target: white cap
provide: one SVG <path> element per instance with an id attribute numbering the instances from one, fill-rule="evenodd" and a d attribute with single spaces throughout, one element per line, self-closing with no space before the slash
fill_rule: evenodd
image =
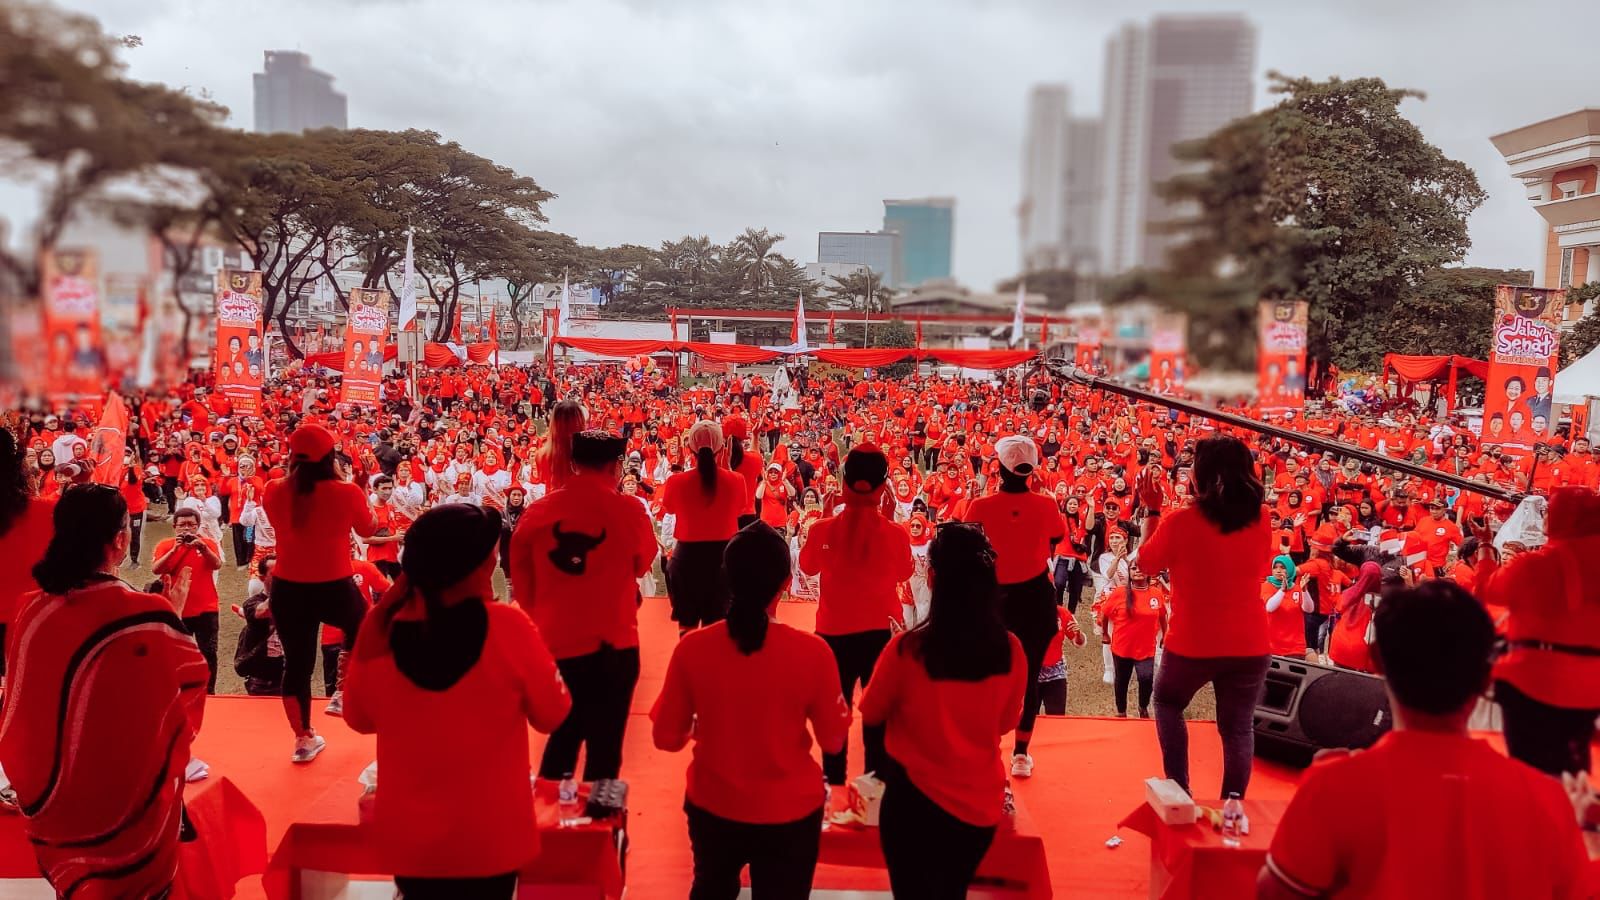
<path id="1" fill-rule="evenodd" d="M 1003 467 L 1014 474 L 1021 475 L 1030 474 L 1039 463 L 1038 448 L 1032 439 L 1024 435 L 1013 435 L 1001 439 L 995 445 L 998 458 Z"/>
<path id="2" fill-rule="evenodd" d="M 715 422 L 708 420 L 700 420 L 693 425 L 687 435 L 687 446 L 691 452 L 696 452 L 702 448 L 708 448 L 715 452 L 720 452 L 724 444 L 722 428 Z"/>

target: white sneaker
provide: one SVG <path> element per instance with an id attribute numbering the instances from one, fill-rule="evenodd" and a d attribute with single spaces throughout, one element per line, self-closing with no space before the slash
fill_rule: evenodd
<path id="1" fill-rule="evenodd" d="M 342 691 L 336 691 L 332 696 L 324 711 L 326 715 L 337 717 L 342 717 Z"/>
<path id="2" fill-rule="evenodd" d="M 1033 774 L 1034 762 L 1030 754 L 1017 754 L 1012 757 L 1011 776 L 1019 778 L 1029 778 Z"/>
<path id="3" fill-rule="evenodd" d="M 323 737 L 314 733 L 297 738 L 294 752 L 290 760 L 295 763 L 307 763 L 315 759 L 325 748 L 326 742 Z"/>
<path id="4" fill-rule="evenodd" d="M 1110 685 L 1114 684 L 1114 677 L 1113 673 L 1109 671 L 1104 671 L 1102 679 L 1103 683 Z"/>

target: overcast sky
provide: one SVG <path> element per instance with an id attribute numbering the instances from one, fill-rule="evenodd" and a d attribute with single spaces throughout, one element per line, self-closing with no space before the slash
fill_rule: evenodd
<path id="1" fill-rule="evenodd" d="M 693 232 L 724 241 L 748 224 L 784 233 L 780 250 L 803 263 L 815 259 L 817 231 L 877 229 L 884 197 L 956 196 L 955 274 L 970 285 L 986 288 L 1018 268 L 1017 207 L 1026 95 L 1036 81 L 1069 82 L 1075 115 L 1099 112 L 1105 39 L 1120 23 L 1162 12 L 1218 11 L 1210 4 L 1036 0 L 725 0 L 278 0 L 268 5 L 187 0 L 71 0 L 66 6 L 94 14 L 110 32 L 139 34 L 144 46 L 125 53 L 132 77 L 209 90 L 241 128 L 252 126 L 251 79 L 268 49 L 304 50 L 349 98 L 350 125 L 383 129 L 426 128 L 530 176 L 560 196 L 546 207 L 551 226 L 590 244 L 655 244 Z M 1532 267 L 1540 223 L 1487 136 L 1600 101 L 1588 30 L 1565 24 L 1580 6 L 1551 0 L 1523 0 L 1513 6 L 1485 0 L 1245 0 L 1220 10 L 1246 13 L 1258 28 L 1257 106 L 1266 106 L 1265 71 L 1320 77 L 1373 75 L 1429 95 L 1403 108 L 1433 143 L 1472 166 L 1491 198 L 1472 219 L 1472 264 Z"/>

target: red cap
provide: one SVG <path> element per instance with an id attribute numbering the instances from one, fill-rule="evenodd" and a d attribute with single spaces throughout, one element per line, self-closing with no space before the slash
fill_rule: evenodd
<path id="1" fill-rule="evenodd" d="M 748 438 L 748 427 L 744 418 L 732 417 L 722 423 L 723 434 L 725 438 L 742 440 Z"/>
<path id="2" fill-rule="evenodd" d="M 305 424 L 297 428 L 290 436 L 289 444 L 292 455 L 295 459 L 314 462 L 325 458 L 334 450 L 334 437 L 327 429 L 315 424 Z"/>

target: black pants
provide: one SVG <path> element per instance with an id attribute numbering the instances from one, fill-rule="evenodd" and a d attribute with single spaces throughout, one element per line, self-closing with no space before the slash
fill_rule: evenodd
<path id="1" fill-rule="evenodd" d="M 1307 648 L 1320 653 L 1325 650 L 1324 637 L 1328 625 L 1329 615 L 1316 613 L 1306 613 L 1303 617 L 1304 636 Z"/>
<path id="2" fill-rule="evenodd" d="M 832 649 L 837 664 L 843 697 L 847 705 L 853 708 L 854 687 L 858 682 L 864 692 L 879 656 L 890 639 L 891 632 L 887 629 L 839 635 L 819 635 Z M 863 742 L 866 759 L 864 771 L 878 771 L 886 758 L 883 749 L 883 731 L 880 727 L 863 730 Z M 843 786 L 846 782 L 848 743 L 838 754 L 823 753 L 823 768 L 828 784 Z"/>
<path id="3" fill-rule="evenodd" d="M 332 697 L 338 689 L 338 667 L 343 648 L 341 644 L 335 643 L 333 644 L 321 644 L 320 648 L 323 667 L 323 678 L 326 697 Z"/>
<path id="4" fill-rule="evenodd" d="M 1254 745 L 1253 715 L 1261 696 L 1271 656 L 1225 657 L 1184 657 L 1167 649 L 1157 675 L 1153 697 L 1156 729 L 1162 753 L 1165 775 L 1193 796 L 1189 781 L 1187 724 L 1183 718 L 1184 711 L 1197 692 L 1208 682 L 1212 685 L 1216 702 L 1216 723 L 1223 749 L 1222 797 L 1234 792 L 1245 796 L 1252 769 Z"/>
<path id="5" fill-rule="evenodd" d="M 297 582 L 274 578 L 270 608 L 273 621 L 283 647 L 285 670 L 282 693 L 293 721 L 303 734 L 310 729 L 311 683 L 317 656 L 319 626 L 324 623 L 339 628 L 344 634 L 343 650 L 349 651 L 353 649 L 359 627 L 367 609 L 352 578 L 317 583 Z"/>
<path id="6" fill-rule="evenodd" d="M 133 564 L 138 565 L 141 553 L 142 528 L 145 520 L 145 513 L 130 513 L 129 518 L 129 530 L 130 534 L 129 559 Z"/>
<path id="7" fill-rule="evenodd" d="M 518 873 L 512 872 L 499 875 L 476 878 L 422 878 L 395 876 L 394 882 L 403 900 L 510 900 L 516 893 Z"/>
<path id="8" fill-rule="evenodd" d="M 254 551 L 252 543 L 247 539 L 247 527 L 238 523 L 234 523 L 230 526 L 234 551 L 234 563 L 239 566 L 245 566 L 250 563 Z"/>
<path id="9" fill-rule="evenodd" d="M 584 782 L 618 778 L 622 759 L 622 746 L 633 694 L 640 672 L 639 648 L 616 648 L 603 645 L 596 653 L 556 660 L 557 666 L 572 698 L 571 710 L 561 725 L 550 735 L 540 763 L 539 778 L 558 781 L 575 770 L 580 748 L 585 748 Z"/>
<path id="10" fill-rule="evenodd" d="M 1056 561 L 1052 581 L 1056 594 L 1056 606 L 1064 606 L 1074 615 L 1081 600 L 1083 589 L 1090 579 L 1086 564 L 1081 560 L 1069 557 L 1059 557 Z"/>
<path id="11" fill-rule="evenodd" d="M 667 562 L 665 572 L 673 619 L 685 630 L 715 623 L 725 618 L 731 599 L 721 558 L 728 541 L 679 542 Z"/>
<path id="12" fill-rule="evenodd" d="M 1055 589 L 1047 575 L 1042 573 L 1027 581 L 1000 585 L 1003 619 L 1006 626 L 1021 642 L 1028 666 L 1025 697 L 1021 720 L 1017 730 L 1019 734 L 1028 734 L 1032 731 L 1040 706 L 1038 676 L 1051 640 L 1060 627 L 1056 611 Z"/>
<path id="13" fill-rule="evenodd" d="M 972 825 L 951 815 L 921 791 L 899 770 L 890 773 L 880 807 L 880 841 L 890 879 L 893 896 L 899 900 L 962 900 L 994 838 L 996 827 Z"/>
<path id="14" fill-rule="evenodd" d="M 1127 714 L 1127 692 L 1131 677 L 1137 673 L 1138 701 L 1138 709 L 1141 716 L 1148 715 L 1153 687 L 1154 675 L 1154 657 L 1139 659 L 1124 657 L 1113 654 L 1114 674 L 1114 699 L 1118 714 Z"/>
<path id="15" fill-rule="evenodd" d="M 749 865 L 752 896 L 761 900 L 802 900 L 809 897 L 819 851 L 823 807 L 797 820 L 780 824 L 757 824 L 740 822 L 717 816 L 686 802 L 685 806 L 694 865 L 693 882 L 688 895 L 691 900 L 731 900 L 740 894 L 740 871 Z"/>
<path id="16" fill-rule="evenodd" d="M 940 447 L 936 445 L 929 445 L 924 451 L 924 457 L 925 461 L 924 470 L 925 473 L 934 473 L 938 468 L 940 453 Z"/>
<path id="17" fill-rule="evenodd" d="M 1591 771 L 1591 743 L 1599 710 L 1558 707 L 1536 700 L 1503 679 L 1494 683 L 1494 699 L 1501 706 L 1503 729 L 1508 755 L 1552 776 Z"/>
<path id="18" fill-rule="evenodd" d="M 1068 683 L 1066 677 L 1040 683 L 1039 692 L 1044 714 L 1061 716 L 1066 714 L 1068 691 Z"/>
<path id="19" fill-rule="evenodd" d="M 177 501 L 176 497 L 177 477 L 164 476 L 162 480 L 162 495 L 167 508 L 167 515 L 170 517 L 175 510 Z"/>
<path id="20" fill-rule="evenodd" d="M 182 618 L 183 625 L 194 637 L 199 649 L 207 664 L 210 671 L 207 690 L 209 694 L 215 694 L 218 662 L 217 654 L 219 627 L 219 614 L 215 611 Z M 209 573 L 200 573 L 197 577 L 210 577 Z"/>

